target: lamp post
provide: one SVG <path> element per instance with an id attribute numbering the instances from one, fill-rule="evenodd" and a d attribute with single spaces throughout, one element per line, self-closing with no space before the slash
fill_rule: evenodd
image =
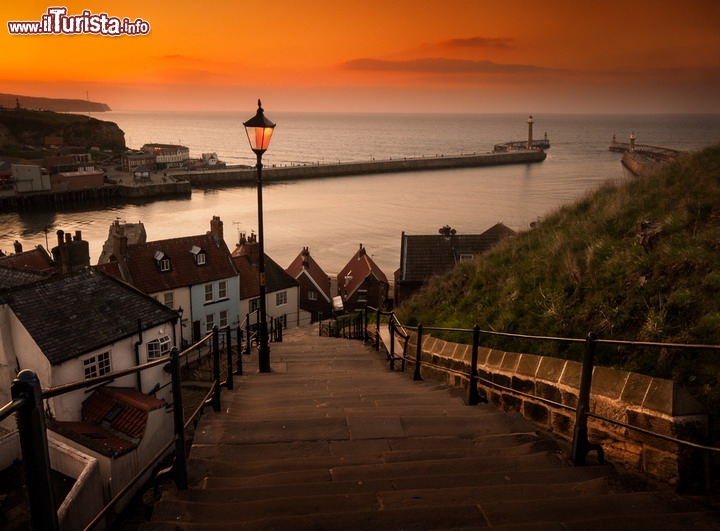
<path id="1" fill-rule="evenodd" d="M 258 208 L 258 238 L 259 260 L 258 265 L 259 287 L 259 355 L 259 372 L 270 372 L 270 349 L 268 343 L 268 335 L 266 317 L 266 291 L 263 222 L 262 187 L 262 155 L 267 149 L 276 124 L 268 120 L 264 115 L 260 100 L 258 100 L 258 109 L 255 116 L 243 123 L 246 130 L 251 149 L 257 155 L 257 186 Z"/>

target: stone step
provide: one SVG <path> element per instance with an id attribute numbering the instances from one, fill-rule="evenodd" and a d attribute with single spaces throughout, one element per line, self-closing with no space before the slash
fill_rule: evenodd
<path id="1" fill-rule="evenodd" d="M 366 511 L 282 516 L 238 523 L 236 527 L 246 531 L 290 530 L 297 531 L 342 530 L 403 530 L 407 531 L 420 530 L 440 530 L 484 527 L 483 517 L 476 505 L 468 506 L 433 507 L 393 509 L 385 511 Z M 168 521 L 154 521 L 141 526 L 139 531 L 203 531 L 229 527 L 221 522 L 212 523 L 206 522 L 198 523 L 198 519 L 191 523 L 175 518 Z M 233 527 L 232 522 L 227 523 Z"/>
<path id="2" fill-rule="evenodd" d="M 370 493 L 376 497 L 377 505 L 383 509 L 421 505 L 461 505 L 473 500 L 496 500 L 535 499 L 545 497 L 569 497 L 598 495 L 608 493 L 607 480 L 603 477 L 581 481 L 558 483 L 548 486 L 535 483 L 523 483 L 449 487 L 444 489 L 428 488 L 420 488 L 397 490 L 392 479 L 311 484 L 280 485 L 269 488 L 198 488 L 174 492 L 172 501 L 217 504 L 232 504 L 241 511 L 241 504 L 254 503 L 255 509 L 266 504 L 273 507 L 276 513 L 278 506 L 284 506 L 283 499 L 298 498 L 315 498 L 333 495 L 340 495 L 344 497 Z"/>
<path id="3" fill-rule="evenodd" d="M 253 500 L 242 499 L 226 489 L 222 491 L 203 491 L 201 496 L 184 496 L 180 499 L 160 501 L 155 508 L 156 519 L 169 520 L 180 512 L 190 512 L 195 521 L 214 521 L 220 524 L 234 523 L 273 518 L 280 514 L 284 517 L 314 514 L 331 514 L 362 511 L 383 511 L 413 507 L 421 508 L 426 506 L 445 507 L 477 504 L 481 499 L 485 503 L 493 501 L 521 500 L 525 502 L 559 497 L 564 498 L 596 496 L 607 493 L 606 481 L 599 479 L 595 481 L 548 486 L 524 485 L 444 489 L 439 492 L 435 489 L 417 489 L 406 491 L 357 491 L 352 493 L 328 494 L 305 494 Z M 227 504 L 232 505 L 232 510 L 228 510 Z M 220 513 L 229 513 L 219 518 Z"/>
<path id="4" fill-rule="evenodd" d="M 585 467 L 581 469 L 567 467 L 563 468 L 539 468 L 532 470 L 502 471 L 497 472 L 481 471 L 461 474 L 435 473 L 428 475 L 420 475 L 416 474 L 391 478 L 339 480 L 330 481 L 329 475 L 318 474 L 317 477 L 323 478 L 322 482 L 307 481 L 296 484 L 291 482 L 292 474 L 277 473 L 264 476 L 262 483 L 237 477 L 205 477 L 200 483 L 203 489 L 232 489 L 238 492 L 244 492 L 250 497 L 265 495 L 273 497 L 284 491 L 296 493 L 301 489 L 310 494 L 314 492 L 325 493 L 330 492 L 332 488 L 362 488 L 366 485 L 379 485 L 384 490 L 436 489 L 465 487 L 531 484 L 535 485 L 569 483 L 604 478 L 613 472 L 612 466 L 601 466 Z M 389 489 L 384 487 L 388 483 L 393 486 Z"/>

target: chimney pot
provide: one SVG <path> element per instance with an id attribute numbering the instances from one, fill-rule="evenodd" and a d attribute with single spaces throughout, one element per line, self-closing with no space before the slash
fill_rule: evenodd
<path id="1" fill-rule="evenodd" d="M 22 244 L 17 240 L 15 240 L 14 245 L 15 254 L 16 253 L 21 253 L 22 251 Z"/>
<path id="2" fill-rule="evenodd" d="M 62 245 L 64 241 L 64 231 L 60 229 L 56 232 L 58 239 L 58 245 Z"/>

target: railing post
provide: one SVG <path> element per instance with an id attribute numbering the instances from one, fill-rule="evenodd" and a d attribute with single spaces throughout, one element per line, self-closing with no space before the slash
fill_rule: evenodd
<path id="1" fill-rule="evenodd" d="M 417 332 L 417 336 L 416 357 L 413 378 L 414 381 L 421 381 L 422 379 L 420 371 L 422 348 L 423 332 L 423 325 L 418 323 Z"/>
<path id="2" fill-rule="evenodd" d="M 391 317 L 388 324 L 390 339 L 390 344 L 388 349 L 390 362 L 390 370 L 394 370 L 395 366 L 394 361 L 395 361 L 394 348 L 394 322 Z"/>
<path id="3" fill-rule="evenodd" d="M 590 451 L 597 451 L 598 455 L 598 459 L 600 463 L 604 463 L 604 453 L 602 447 L 597 444 L 593 444 L 588 441 L 588 433 L 587 422 L 589 414 L 590 398 L 590 393 L 592 382 L 592 376 L 594 365 L 594 357 L 597 339 L 596 335 L 591 332 L 586 337 L 580 384 L 576 414 L 576 419 L 573 436 L 571 460 L 575 466 L 581 466 L 585 464 L 587 455 Z"/>
<path id="4" fill-rule="evenodd" d="M 248 354 L 250 353 L 251 345 L 250 321 L 250 314 L 248 313 L 247 312 L 245 321 L 246 325 L 246 337 L 247 339 L 245 353 Z"/>
<path id="5" fill-rule="evenodd" d="M 11 384 L 11 395 L 13 399 L 22 399 L 23 403 L 17 414 L 20 443 L 25 471 L 28 498 L 31 520 L 31 530 L 59 530 L 59 524 L 50 475 L 51 467 L 50 463 L 41 387 L 36 374 L 32 371 L 25 369 L 20 372 Z"/>
<path id="6" fill-rule="evenodd" d="M 366 343 L 369 337 L 368 332 L 368 324 L 369 320 L 368 307 L 366 303 L 365 308 L 363 322 L 363 341 Z"/>
<path id="7" fill-rule="evenodd" d="M 376 308 L 376 329 L 375 346 L 375 350 L 379 352 L 380 332 L 380 310 Z"/>
<path id="8" fill-rule="evenodd" d="M 231 333 L 231 329 L 228 325 L 226 328 L 226 348 L 227 370 L 226 387 L 229 391 L 234 389 L 233 374 L 233 368 L 232 353 L 231 342 L 232 338 Z"/>
<path id="9" fill-rule="evenodd" d="M 170 467 L 159 472 L 156 476 L 154 484 L 155 499 L 159 499 L 160 495 L 158 483 L 163 477 L 168 476 L 174 481 L 177 488 L 181 490 L 188 490 L 188 479 L 186 453 L 186 446 L 184 421 L 184 411 L 182 389 L 179 354 L 177 347 L 173 347 L 170 352 L 170 368 L 173 403 L 174 437 L 175 441 L 175 455 L 173 463 Z"/>
<path id="10" fill-rule="evenodd" d="M 468 388 L 467 403 L 469 405 L 477 405 L 479 401 L 477 386 L 478 377 L 477 366 L 478 361 L 479 339 L 480 327 L 476 324 L 473 328 L 473 340 L 471 356 L 470 371 Z"/>
<path id="11" fill-rule="evenodd" d="M 220 392 L 221 392 L 220 379 L 220 365 L 219 342 L 219 332 L 217 326 L 214 326 L 212 335 L 213 347 L 213 366 L 214 392 L 212 397 L 210 400 L 210 404 L 215 412 L 219 412 L 221 407 Z"/>
<path id="12" fill-rule="evenodd" d="M 236 375 L 241 376 L 243 375 L 242 349 L 242 339 L 243 335 L 241 326 L 239 324 L 237 327 L 237 344 L 238 362 L 237 369 L 235 373 Z"/>

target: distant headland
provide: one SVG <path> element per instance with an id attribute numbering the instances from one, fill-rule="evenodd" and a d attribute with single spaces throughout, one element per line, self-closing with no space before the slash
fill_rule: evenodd
<path id="1" fill-rule="evenodd" d="M 6 108 L 15 108 L 18 104 L 25 109 L 35 109 L 48 110 L 58 112 L 101 112 L 110 111 L 111 109 L 107 104 L 103 103 L 79 99 L 64 99 L 26 96 L 21 95 L 0 93 L 0 106 Z"/>

